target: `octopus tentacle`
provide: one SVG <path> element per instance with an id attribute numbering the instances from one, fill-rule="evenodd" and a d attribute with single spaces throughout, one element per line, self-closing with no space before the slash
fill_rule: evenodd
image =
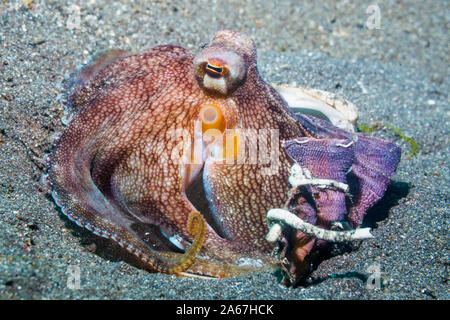
<path id="1" fill-rule="evenodd" d="M 200 250 L 202 246 L 205 237 L 206 231 L 206 222 L 202 215 L 198 211 L 193 211 L 189 217 L 188 228 L 190 233 L 195 236 L 194 240 L 188 250 L 179 258 L 174 260 L 170 266 L 166 266 L 166 273 L 170 273 L 178 274 L 183 271 L 189 268 L 189 267 L 194 261 L 196 256 Z"/>
<path id="2" fill-rule="evenodd" d="M 182 276 L 197 278 L 214 279 L 227 278 L 237 276 L 249 273 L 250 272 L 256 272 L 274 269 L 276 267 L 276 263 L 268 264 L 261 266 L 257 267 L 253 266 L 240 266 L 217 261 L 207 260 L 199 258 L 196 258 L 190 267 L 185 271 L 178 274 Z"/>
<path id="3" fill-rule="evenodd" d="M 99 227 L 96 224 L 86 220 L 75 214 L 72 210 L 68 210 L 63 204 L 56 192 L 52 194 L 56 204 L 61 208 L 62 213 L 79 226 L 88 230 L 98 236 L 106 238 L 114 241 L 123 248 L 136 256 L 152 270 L 158 272 L 181 275 L 180 273 L 189 268 L 195 260 L 195 258 L 202 246 L 205 237 L 206 229 L 206 223 L 204 218 L 199 212 L 193 211 L 190 216 L 188 228 L 193 236 L 195 236 L 194 240 L 191 245 L 184 254 L 159 252 L 149 250 L 145 252 L 137 247 L 143 247 L 138 246 L 132 241 L 126 239 L 123 235 L 124 230 L 116 232 L 106 231 L 111 229 Z M 136 239 L 134 236 L 130 239 Z"/>

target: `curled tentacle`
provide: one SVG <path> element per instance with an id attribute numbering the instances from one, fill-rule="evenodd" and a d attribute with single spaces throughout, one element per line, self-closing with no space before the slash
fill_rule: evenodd
<path id="1" fill-rule="evenodd" d="M 182 256 L 177 259 L 173 260 L 173 265 L 168 266 L 167 270 L 159 270 L 171 274 L 178 274 L 183 271 L 189 268 L 189 266 L 193 263 L 196 256 L 200 250 L 202 246 L 205 237 L 206 229 L 206 224 L 205 220 L 201 214 L 197 211 L 193 211 L 189 216 L 188 229 L 191 234 L 195 236 L 194 240 L 189 248 Z"/>

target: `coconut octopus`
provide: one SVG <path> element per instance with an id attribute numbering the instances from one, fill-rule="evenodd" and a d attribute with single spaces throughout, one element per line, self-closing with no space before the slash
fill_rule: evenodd
<path id="1" fill-rule="evenodd" d="M 352 229 L 359 226 L 367 209 L 382 197 L 400 158 L 400 150 L 395 144 L 340 129 L 326 121 L 311 116 L 294 113 L 280 93 L 262 79 L 258 73 L 255 46 L 252 40 L 237 32 L 223 30 L 216 33 L 210 43 L 195 55 L 180 46 L 161 45 L 137 54 L 130 54 L 120 50 L 109 51 L 95 58 L 77 74 L 68 98 L 71 119 L 52 153 L 48 178 L 54 200 L 68 218 L 99 236 L 110 239 L 136 256 L 151 270 L 169 274 L 220 278 L 276 267 L 284 260 L 284 269 L 294 281 L 308 273 L 310 263 L 307 257 L 325 241 L 284 226 L 276 246 L 265 240 L 269 229 L 266 214 L 271 208 L 285 208 L 309 223 L 328 229 L 336 222 L 346 222 Z M 306 184 L 292 189 L 288 179 L 293 164 L 299 165 L 314 177 L 333 179 L 349 185 L 349 192 Z M 273 254 L 274 246 L 279 254 Z"/>

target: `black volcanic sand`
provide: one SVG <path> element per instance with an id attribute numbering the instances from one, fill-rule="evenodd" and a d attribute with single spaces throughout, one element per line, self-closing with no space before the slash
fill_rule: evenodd
<path id="1" fill-rule="evenodd" d="M 80 22 L 77 26 L 77 9 L 68 1 L 1 1 L 0 9 L 0 299 L 107 299 L 111 298 L 144 299 L 448 299 L 448 233 L 449 155 L 448 44 L 449 8 L 445 1 L 385 1 L 380 7 L 381 29 L 369 30 L 365 26 L 368 3 L 363 1 L 324 1 L 321 5 L 303 4 L 293 1 L 274 4 L 270 1 L 217 1 L 186 6 L 183 1 L 161 1 L 151 4 L 140 1 L 112 4 L 107 1 L 77 1 L 80 8 Z M 255 39 L 258 48 L 260 72 L 270 83 L 288 83 L 335 92 L 356 104 L 360 111 L 360 123 L 384 122 L 401 129 L 404 134 L 416 140 L 419 146 L 417 156 L 407 158 L 411 146 L 390 130 L 380 127 L 369 134 L 399 143 L 403 149 L 402 160 L 385 197 L 368 215 L 365 224 L 374 228 L 374 239 L 362 243 L 351 251 L 324 260 L 311 275 L 308 284 L 295 289 L 282 287 L 275 272 L 256 273 L 219 281 L 182 278 L 146 272 L 125 261 L 104 243 L 65 219 L 51 200 L 39 189 L 43 155 L 51 150 L 53 134 L 62 130 L 62 81 L 93 54 L 109 48 L 120 48 L 135 52 L 158 44 L 169 43 L 179 44 L 196 51 L 220 28 L 229 28 L 246 33 Z M 80 266 L 81 286 L 78 290 L 68 288 L 68 266 Z M 374 289 L 366 289 L 366 279 L 374 266 L 380 266 L 381 286 Z"/>

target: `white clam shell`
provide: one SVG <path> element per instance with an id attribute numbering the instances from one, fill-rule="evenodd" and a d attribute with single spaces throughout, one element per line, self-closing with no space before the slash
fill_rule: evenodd
<path id="1" fill-rule="evenodd" d="M 351 132 L 355 132 L 354 125 L 358 117 L 358 110 L 353 104 L 346 100 L 335 95 L 335 94 L 321 90 L 290 86 L 283 84 L 281 85 L 273 85 L 273 86 L 283 98 L 294 112 L 312 115 L 329 121 L 334 125 L 340 128 Z"/>

